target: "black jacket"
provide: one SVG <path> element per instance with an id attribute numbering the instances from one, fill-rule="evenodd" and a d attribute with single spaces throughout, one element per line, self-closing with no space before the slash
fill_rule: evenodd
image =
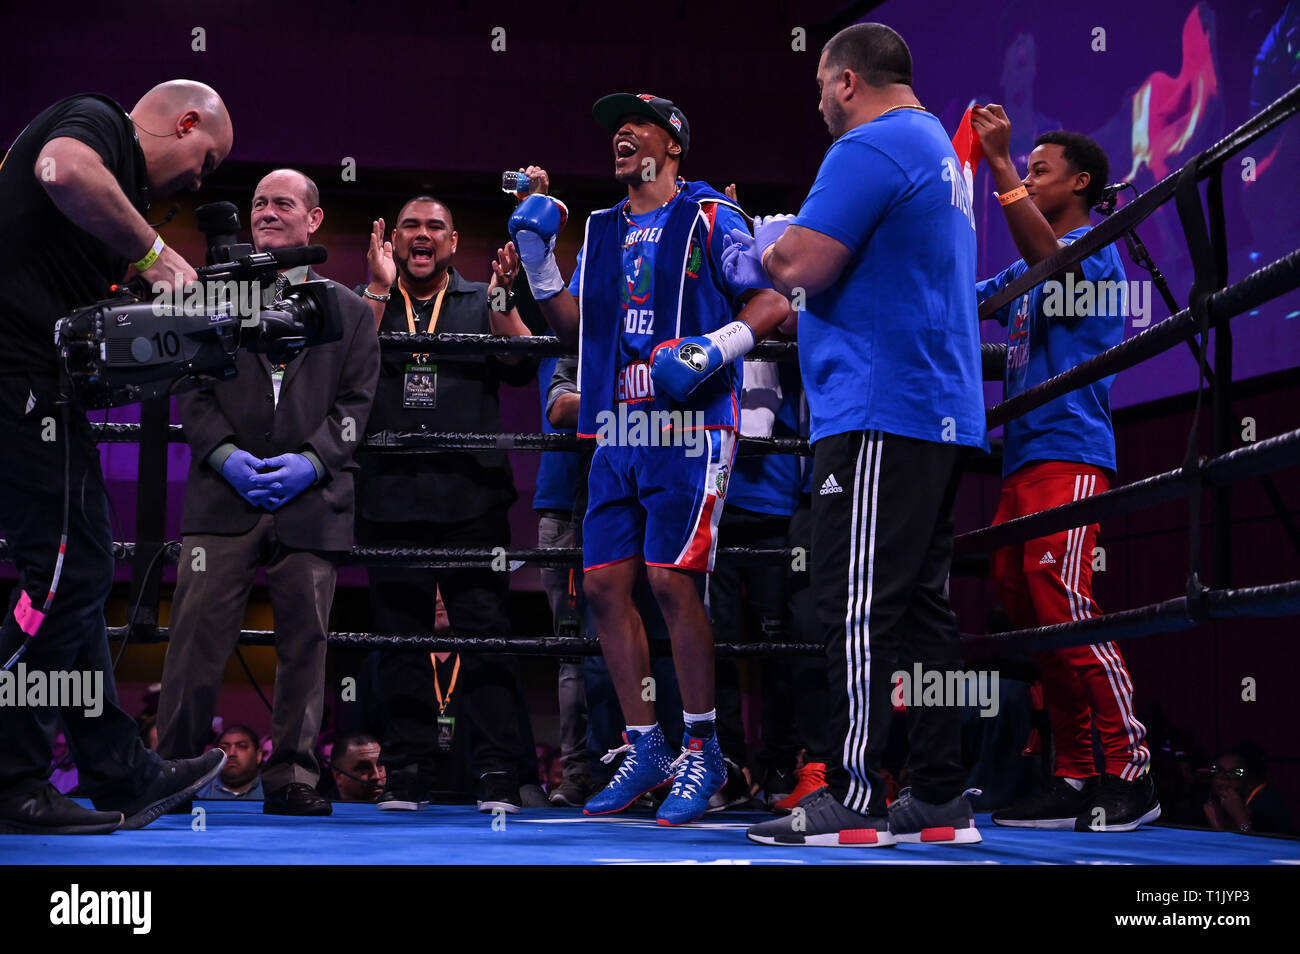
<path id="1" fill-rule="evenodd" d="M 379 369 L 379 349 L 371 309 L 346 287 L 330 282 L 342 312 L 343 340 L 304 349 L 286 368 L 278 404 L 274 403 L 271 366 L 265 357 L 241 350 L 237 357 L 237 377 L 177 397 L 191 453 L 181 533 L 235 534 L 249 531 L 265 511 L 250 505 L 207 460 L 210 454 L 227 441 L 260 458 L 311 450 L 327 470 L 325 477 L 274 512 L 276 534 L 285 545 L 297 549 L 340 551 L 350 549 L 353 538 L 355 454 L 365 433 Z"/>
<path id="2" fill-rule="evenodd" d="M 492 509 L 509 507 L 517 497 L 508 457 L 504 451 L 415 453 L 369 450 L 362 453 L 358 506 L 360 516 L 375 522 L 455 522 L 477 518 Z M 436 368 L 436 407 L 404 407 L 405 367 L 417 359 L 411 355 L 385 349 L 368 432 L 500 432 L 499 384 L 524 385 L 536 375 L 537 360 L 527 359 L 510 366 L 492 357 L 430 357 L 428 363 Z M 467 281 L 452 267 L 435 333 L 491 334 L 486 284 Z M 410 333 L 404 299 L 394 285 L 380 325 L 380 332 Z M 428 323 L 428 310 L 416 319 L 417 330 L 423 332 Z"/>

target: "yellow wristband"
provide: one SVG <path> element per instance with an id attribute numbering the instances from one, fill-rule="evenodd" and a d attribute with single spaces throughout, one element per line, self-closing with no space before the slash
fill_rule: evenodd
<path id="1" fill-rule="evenodd" d="M 133 264 L 137 271 L 142 272 L 151 267 L 158 259 L 165 245 L 160 236 L 156 235 L 155 240 L 148 252 L 139 260 Z"/>
<path id="2" fill-rule="evenodd" d="M 1005 206 L 1028 196 L 1027 188 L 1022 185 L 1008 193 L 1004 194 L 994 193 L 1001 205 Z"/>

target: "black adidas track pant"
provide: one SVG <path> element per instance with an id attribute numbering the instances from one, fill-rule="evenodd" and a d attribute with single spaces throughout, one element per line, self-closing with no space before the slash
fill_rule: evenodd
<path id="1" fill-rule="evenodd" d="M 891 674 L 920 662 L 925 670 L 961 669 L 959 637 L 946 586 L 953 552 L 953 513 L 963 448 L 872 431 L 854 431 L 820 439 L 814 445 L 811 575 L 821 628 L 826 640 L 833 748 L 826 775 L 833 795 L 858 813 L 885 814 L 886 794 L 880 763 L 891 730 Z M 933 803 L 946 802 L 962 791 L 965 774 L 960 759 L 960 710 L 953 705 L 907 708 L 910 780 L 916 798 Z"/>

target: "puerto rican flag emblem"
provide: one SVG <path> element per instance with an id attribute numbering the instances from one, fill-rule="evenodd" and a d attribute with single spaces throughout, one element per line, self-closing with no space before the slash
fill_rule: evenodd
<path id="1" fill-rule="evenodd" d="M 676 114 L 669 116 L 669 122 L 679 133 L 681 130 L 681 120 Z"/>

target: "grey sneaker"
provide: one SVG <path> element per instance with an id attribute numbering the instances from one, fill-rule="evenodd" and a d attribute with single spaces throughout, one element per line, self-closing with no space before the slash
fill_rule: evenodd
<path id="1" fill-rule="evenodd" d="M 934 804 L 922 801 L 912 795 L 912 788 L 903 789 L 889 808 L 889 828 L 895 840 L 900 843 L 976 844 L 982 841 L 982 837 L 974 822 L 973 813 L 967 794 L 972 792 L 978 794 L 978 790 L 971 789 L 942 804 Z"/>
<path id="2" fill-rule="evenodd" d="M 559 807 L 581 808 L 586 802 L 590 788 L 589 779 L 584 775 L 576 775 L 564 779 L 561 785 L 557 786 L 550 794 L 550 805 Z"/>
<path id="3" fill-rule="evenodd" d="M 760 844 L 790 846 L 851 847 L 863 848 L 892 846 L 895 842 L 887 817 L 862 815 L 848 809 L 833 796 L 828 788 L 823 787 L 801 799 L 790 815 L 753 826 L 746 833 L 749 839 Z"/>

